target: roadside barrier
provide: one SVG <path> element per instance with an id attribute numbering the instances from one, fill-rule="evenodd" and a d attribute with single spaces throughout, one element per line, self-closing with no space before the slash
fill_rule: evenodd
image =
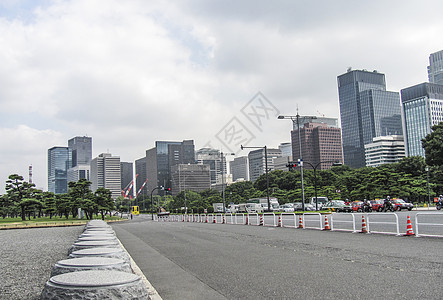
<path id="1" fill-rule="evenodd" d="M 297 214 L 293 213 L 283 213 L 279 214 L 271 213 L 265 213 L 261 214 L 257 213 L 217 214 L 194 214 L 173 215 L 163 218 L 155 218 L 159 222 L 194 222 L 207 223 L 230 224 L 236 225 L 240 224 L 245 225 L 281 227 L 338 231 L 346 231 L 366 233 L 375 233 L 412 236 L 416 236 L 443 237 L 443 218 L 438 219 L 439 224 L 432 220 L 431 216 L 438 216 L 443 217 L 443 214 L 437 212 L 433 213 L 429 212 L 419 213 L 415 214 L 415 235 L 410 216 L 407 216 L 407 228 L 406 232 L 400 233 L 399 224 L 399 217 L 397 213 L 373 213 L 366 214 L 359 213 L 341 214 L 330 214 L 330 217 L 325 215 L 323 224 L 322 213 L 307 213 L 299 214 L 297 223 Z M 356 217 L 361 215 L 361 231 L 357 229 L 357 221 Z M 438 234 L 427 234 L 423 227 L 431 228 L 431 231 Z M 376 225 L 385 225 L 382 230 L 374 230 L 382 227 Z M 341 226 L 338 224 L 352 224 L 352 226 Z M 442 228 L 442 230 L 435 230 L 436 227 Z"/>
<path id="2" fill-rule="evenodd" d="M 357 232 L 356 228 L 355 215 L 356 214 L 352 213 L 350 214 L 339 214 L 340 218 L 346 218 L 349 216 L 353 217 L 352 218 L 352 220 L 336 220 L 336 214 L 331 214 L 331 231 L 348 231 Z M 341 228 L 337 228 L 336 224 L 338 223 L 345 224 L 352 224 L 352 231 L 351 229 Z"/>
<path id="3" fill-rule="evenodd" d="M 252 225 L 259 226 L 260 224 L 259 214 L 257 213 L 250 213 L 248 214 L 249 218 L 249 225 Z"/>
<path id="4" fill-rule="evenodd" d="M 367 230 L 369 233 L 374 232 L 372 233 L 392 234 L 400 235 L 398 215 L 394 213 L 371 213 L 367 215 Z M 396 231 L 396 232 L 375 231 L 371 231 L 370 228 L 370 224 L 376 224 L 391 225 L 395 225 Z M 390 216 L 394 216 L 394 222 L 378 221 L 372 221 L 371 223 L 370 219 L 379 217 L 380 216 L 385 216 L 383 217 Z"/>
<path id="5" fill-rule="evenodd" d="M 275 227 L 277 226 L 276 221 L 276 217 L 275 213 L 264 213 L 262 214 L 263 218 L 263 226 L 271 226 Z M 267 223 L 266 221 L 270 219 L 271 216 L 272 218 L 272 225 Z"/>
<path id="6" fill-rule="evenodd" d="M 323 230 L 323 226 L 321 216 L 322 216 L 321 213 L 304 213 L 303 216 L 304 221 L 305 225 L 304 228 L 316 229 Z M 313 220 L 305 218 L 305 216 L 314 216 L 318 217 L 318 220 L 317 219 Z M 316 223 L 318 222 L 318 227 L 316 226 L 307 226 L 308 221 L 309 223 L 316 222 Z"/>
<path id="7" fill-rule="evenodd" d="M 297 223 L 296 214 L 294 213 L 281 213 L 280 215 L 282 220 L 281 227 L 296 228 L 298 228 Z M 285 224 L 290 222 L 291 220 L 293 223 L 293 225 L 285 225 Z"/>
<path id="8" fill-rule="evenodd" d="M 429 226 L 436 227 L 443 226 L 443 223 L 420 223 L 419 221 L 419 217 L 423 217 L 422 218 L 434 215 L 442 216 L 442 214 L 440 213 L 417 213 L 415 216 L 415 225 L 416 229 L 415 233 L 416 237 L 422 236 L 435 237 L 443 237 L 443 235 L 427 234 L 419 234 L 419 226 L 423 227 L 424 226 Z"/>

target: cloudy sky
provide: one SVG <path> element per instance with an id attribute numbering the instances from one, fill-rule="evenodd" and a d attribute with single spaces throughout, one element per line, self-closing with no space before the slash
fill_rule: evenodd
<path id="1" fill-rule="evenodd" d="M 105 151 L 120 156 L 122 161 L 133 161 L 145 155 L 145 150 L 153 147 L 156 140 L 174 140 L 194 139 L 197 149 L 209 145 L 220 150 L 245 155 L 247 150 L 240 151 L 238 144 L 274 147 L 290 140 L 291 121 L 277 119 L 276 114 L 295 115 L 298 107 L 300 115 L 322 115 L 339 118 L 337 76 L 346 72 L 347 68 L 375 70 L 385 74 L 388 90 L 394 91 L 426 81 L 429 54 L 443 49 L 443 1 L 334 0 L 241 1 L 182 0 L 178 1 L 112 0 L 0 0 L 0 194 L 4 192 L 4 183 L 9 174 L 16 173 L 28 178 L 28 166 L 33 165 L 33 180 L 39 188 L 47 189 L 47 149 L 56 146 L 67 146 L 67 140 L 75 136 L 93 136 L 93 157 Z"/>

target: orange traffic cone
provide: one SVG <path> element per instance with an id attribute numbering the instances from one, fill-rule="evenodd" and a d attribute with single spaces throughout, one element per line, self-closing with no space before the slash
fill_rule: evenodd
<path id="1" fill-rule="evenodd" d="M 282 227 L 282 222 L 281 215 L 279 215 L 278 223 L 277 227 Z"/>
<path id="2" fill-rule="evenodd" d="M 260 217 L 260 221 L 259 226 L 265 225 L 264 224 L 263 220 L 263 216 L 261 213 Z"/>
<path id="3" fill-rule="evenodd" d="M 407 219 L 407 231 L 405 235 L 408 236 L 413 236 L 415 235 L 413 231 L 412 224 L 410 218 L 410 216 L 408 216 Z"/>
<path id="4" fill-rule="evenodd" d="M 216 223 L 216 218 L 217 217 L 213 216 L 213 223 Z"/>
<path id="5" fill-rule="evenodd" d="M 324 230 L 331 230 L 331 228 L 330 228 L 327 215 L 325 215 L 325 226 Z"/>
<path id="6" fill-rule="evenodd" d="M 362 228 L 361 233 L 368 233 L 366 224 L 365 217 L 366 216 L 362 215 Z"/>
<path id="7" fill-rule="evenodd" d="M 208 215 L 206 214 L 205 224 L 206 223 L 208 223 Z"/>
<path id="8" fill-rule="evenodd" d="M 304 228 L 303 225 L 303 219 L 301 214 L 299 217 L 299 228 Z"/>

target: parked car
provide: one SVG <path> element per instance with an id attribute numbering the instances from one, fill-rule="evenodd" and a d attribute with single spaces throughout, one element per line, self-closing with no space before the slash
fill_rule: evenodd
<path id="1" fill-rule="evenodd" d="M 302 205 L 302 203 L 301 202 L 292 203 L 294 204 L 294 211 L 301 211 L 303 210 Z M 305 209 L 305 211 L 315 211 L 315 207 L 313 205 L 305 203 L 304 207 Z"/>
<path id="2" fill-rule="evenodd" d="M 294 205 L 291 203 L 285 203 L 287 204 L 280 205 L 279 211 L 282 212 L 294 212 Z"/>
<path id="3" fill-rule="evenodd" d="M 352 209 L 350 205 L 346 205 L 344 201 L 340 200 L 332 200 L 328 202 L 324 204 L 323 203 L 322 210 L 327 210 L 335 212 L 352 212 Z"/>
<path id="4" fill-rule="evenodd" d="M 393 202 L 394 208 L 399 211 L 403 210 L 401 209 L 406 209 L 410 211 L 413 209 L 414 205 L 411 203 L 406 202 L 402 199 L 394 199 Z"/>

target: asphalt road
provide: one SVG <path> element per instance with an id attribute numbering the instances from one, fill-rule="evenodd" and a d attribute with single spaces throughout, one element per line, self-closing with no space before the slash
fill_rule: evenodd
<path id="1" fill-rule="evenodd" d="M 133 220 L 112 225 L 118 237 L 151 283 L 165 300 L 172 299 L 324 299 L 328 298 L 341 299 L 441 299 L 440 285 L 443 272 L 443 239 L 431 238 L 399 237 L 388 235 L 366 234 L 255 226 L 173 222 L 153 222 L 146 216 L 137 216 Z"/>

